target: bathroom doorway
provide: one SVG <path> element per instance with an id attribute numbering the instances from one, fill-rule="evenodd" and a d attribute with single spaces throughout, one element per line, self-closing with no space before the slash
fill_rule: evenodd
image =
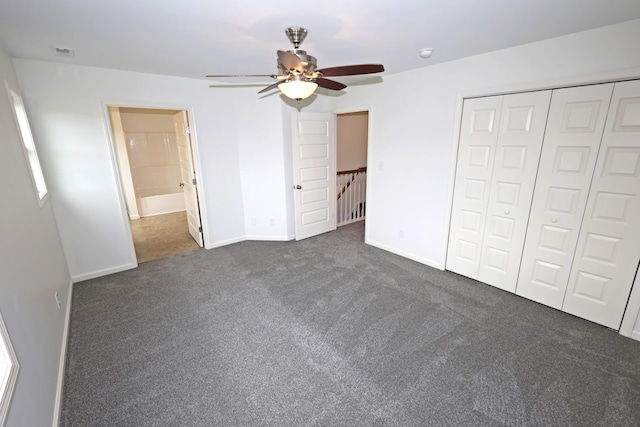
<path id="1" fill-rule="evenodd" d="M 109 106 L 109 113 L 120 174 L 138 263 L 200 248 L 204 245 L 201 223 L 198 193 L 188 112 L 184 110 L 120 107 Z"/>

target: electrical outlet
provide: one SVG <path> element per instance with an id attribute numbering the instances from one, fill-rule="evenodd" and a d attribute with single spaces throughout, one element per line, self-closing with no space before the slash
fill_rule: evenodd
<path id="1" fill-rule="evenodd" d="M 275 218 L 271 218 L 270 221 L 270 226 L 274 226 L 275 224 Z"/>
<path id="2" fill-rule="evenodd" d="M 403 239 L 404 237 L 404 230 L 400 229 L 398 234 L 399 238 Z"/>
<path id="3" fill-rule="evenodd" d="M 58 308 L 60 309 L 61 307 L 61 302 L 57 291 L 55 291 L 54 294 L 55 300 Z"/>

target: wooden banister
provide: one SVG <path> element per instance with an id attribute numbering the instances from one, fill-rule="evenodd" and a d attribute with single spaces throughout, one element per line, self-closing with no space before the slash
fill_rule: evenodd
<path id="1" fill-rule="evenodd" d="M 343 171 L 339 171 L 338 170 L 337 175 L 343 175 L 353 173 L 365 172 L 367 171 L 367 167 L 360 167 L 362 168 L 351 170 Z"/>

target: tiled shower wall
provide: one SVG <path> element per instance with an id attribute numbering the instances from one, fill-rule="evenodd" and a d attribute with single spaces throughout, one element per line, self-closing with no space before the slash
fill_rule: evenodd
<path id="1" fill-rule="evenodd" d="M 180 185 L 181 179 L 178 152 L 173 120 L 174 111 L 158 110 L 145 110 L 121 108 L 122 123 L 125 134 L 127 149 L 134 187 L 137 198 L 163 194 L 178 193 L 183 191 Z"/>

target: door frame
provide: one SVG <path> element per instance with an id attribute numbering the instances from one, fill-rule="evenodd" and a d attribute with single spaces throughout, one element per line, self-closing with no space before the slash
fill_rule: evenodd
<path id="1" fill-rule="evenodd" d="M 337 148 L 336 115 L 330 112 L 310 112 L 294 111 L 291 116 L 291 165 L 293 189 L 294 240 L 299 240 L 336 230 L 336 211 L 331 212 L 329 207 L 329 215 L 333 214 L 333 219 L 329 218 L 329 230 L 324 227 L 322 231 L 301 237 L 302 231 L 302 216 L 300 215 L 303 207 L 302 204 L 301 194 L 298 190 L 302 189 L 300 179 L 300 173 L 299 162 L 294 154 L 295 145 L 294 140 L 300 138 L 299 136 L 294 136 L 298 131 L 300 120 L 302 114 L 330 117 L 330 121 L 332 121 L 330 141 L 329 157 L 326 163 L 333 166 L 333 176 L 328 177 L 329 200 L 328 203 L 335 202 L 336 167 L 337 161 Z"/>
<path id="2" fill-rule="evenodd" d="M 131 269 L 138 266 L 126 202 L 117 154 L 115 138 L 112 128 L 109 107 L 123 108 L 154 109 L 185 111 L 188 117 L 191 133 L 191 144 L 195 173 L 198 184 L 196 188 L 198 199 L 204 244 L 204 249 L 210 249 L 210 236 L 207 217 L 204 187 L 201 171 L 201 165 L 195 119 L 194 107 L 177 104 L 169 104 L 149 102 L 133 102 L 129 100 L 109 100 L 102 103 L 104 125 L 107 136 L 113 174 L 115 179 L 122 220 L 124 225 L 126 234 L 130 244 L 128 249 Z"/>
<path id="3" fill-rule="evenodd" d="M 451 162 L 448 182 L 449 194 L 445 209 L 445 221 L 444 226 L 447 231 L 442 239 L 440 263 L 440 269 L 445 270 L 449 237 L 448 231 L 451 224 L 451 216 L 453 212 L 453 196 L 460 135 L 461 131 L 460 127 L 465 99 L 543 90 L 551 90 L 577 86 L 590 85 L 640 79 L 640 68 L 612 71 L 565 78 L 560 78 L 537 82 L 513 84 L 486 89 L 477 89 L 459 92 L 457 96 L 453 126 L 453 137 L 451 147 Z M 640 283 L 637 273 L 623 316 L 621 327 L 618 332 L 624 336 L 635 337 L 633 329 L 635 321 L 640 315 L 640 290 L 636 288 Z"/>
<path id="4" fill-rule="evenodd" d="M 369 229 L 366 218 L 370 217 L 371 209 L 370 197 L 371 179 L 372 172 L 370 166 L 372 140 L 373 118 L 373 111 L 374 109 L 372 105 L 365 106 L 334 109 L 332 112 L 336 117 L 336 135 L 337 133 L 337 116 L 341 114 L 357 113 L 362 112 L 367 112 L 368 117 L 367 130 L 367 159 L 366 164 L 367 170 L 365 194 L 365 199 L 367 203 L 365 218 L 365 233 L 364 242 L 368 244 L 370 243 L 369 233 Z M 336 139 L 336 151 L 334 160 L 336 172 L 337 170 L 337 137 Z"/>
<path id="5" fill-rule="evenodd" d="M 455 177 L 457 164 L 463 107 L 465 99 L 503 95 L 507 95 L 526 92 L 558 89 L 571 87 L 640 79 L 640 68 L 618 71 L 598 73 L 584 76 L 577 76 L 566 78 L 560 78 L 537 82 L 512 84 L 490 88 L 468 90 L 457 93 L 452 135 L 450 171 L 447 183 L 450 190 L 445 208 L 445 221 L 443 225 L 447 231 L 442 239 L 441 250 L 441 256 L 439 260 L 439 269 L 446 270 L 446 260 L 449 241 L 449 230 L 451 223 L 451 217 L 453 210 L 453 200 Z"/>

